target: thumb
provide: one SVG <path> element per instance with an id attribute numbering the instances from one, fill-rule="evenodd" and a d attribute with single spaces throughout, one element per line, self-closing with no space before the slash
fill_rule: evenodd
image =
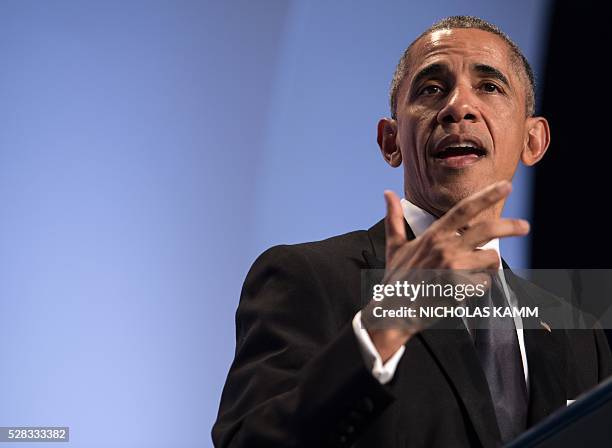
<path id="1" fill-rule="evenodd" d="M 389 190 L 385 190 L 384 195 L 387 207 L 387 213 L 385 219 L 385 227 L 387 251 L 389 253 L 394 251 L 406 242 L 406 235 L 403 212 L 399 197 L 393 192 Z"/>

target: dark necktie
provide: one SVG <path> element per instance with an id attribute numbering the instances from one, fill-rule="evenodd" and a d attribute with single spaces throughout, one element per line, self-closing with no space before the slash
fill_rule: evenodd
<path id="1" fill-rule="evenodd" d="M 488 383 L 503 443 L 511 441 L 526 429 L 528 398 L 520 350 L 514 321 L 512 317 L 490 317 L 478 321 L 478 327 L 470 330 L 475 347 Z M 504 295 L 499 274 L 492 276 L 491 293 L 486 295 L 487 306 L 494 307 L 505 307 L 509 305 Z"/>

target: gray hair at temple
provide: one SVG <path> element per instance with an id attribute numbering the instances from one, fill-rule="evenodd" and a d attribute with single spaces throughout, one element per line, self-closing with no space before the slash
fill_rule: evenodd
<path id="1" fill-rule="evenodd" d="M 513 65 L 520 71 L 522 71 L 523 78 L 526 89 L 526 114 L 529 118 L 535 114 L 535 77 L 528 61 L 519 48 L 507 35 L 496 26 L 480 18 L 471 16 L 451 16 L 438 21 L 426 30 L 407 47 L 399 61 L 394 74 L 390 90 L 390 105 L 392 118 L 396 120 L 397 100 L 398 93 L 402 82 L 407 72 L 410 51 L 416 42 L 421 38 L 426 35 L 439 30 L 446 30 L 464 28 L 471 28 L 478 29 L 492 33 L 502 38 L 510 48 Z"/>

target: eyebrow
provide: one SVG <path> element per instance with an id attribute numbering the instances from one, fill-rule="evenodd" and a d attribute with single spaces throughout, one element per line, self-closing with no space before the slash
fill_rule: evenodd
<path id="1" fill-rule="evenodd" d="M 448 67 L 444 64 L 435 63 L 427 66 L 420 70 L 414 77 L 411 83 L 411 88 L 418 84 L 425 79 L 432 77 L 445 75 L 448 71 Z M 472 70 L 479 74 L 487 76 L 497 80 L 505 85 L 506 87 L 511 88 L 510 84 L 506 76 L 499 70 L 487 64 L 478 63 L 472 65 Z"/>
<path id="2" fill-rule="evenodd" d="M 510 84 L 506 76 L 499 70 L 493 67 L 486 64 L 475 64 L 471 67 L 474 71 L 482 75 L 485 75 L 494 79 L 496 79 L 502 83 L 508 88 L 511 88 Z"/>
<path id="3" fill-rule="evenodd" d="M 440 76 L 448 72 L 447 66 L 438 63 L 434 63 L 427 66 L 420 70 L 414 77 L 411 83 L 411 89 L 416 85 L 417 85 L 423 80 L 431 77 Z"/>

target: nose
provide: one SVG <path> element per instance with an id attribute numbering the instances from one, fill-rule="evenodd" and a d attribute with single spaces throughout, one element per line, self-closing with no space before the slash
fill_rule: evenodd
<path id="1" fill-rule="evenodd" d="M 458 123 L 462 120 L 466 120 L 474 122 L 480 120 L 480 115 L 475 104 L 477 100 L 474 95 L 471 86 L 456 85 L 447 97 L 447 101 L 439 112 L 437 117 L 440 124 L 445 124 Z"/>

